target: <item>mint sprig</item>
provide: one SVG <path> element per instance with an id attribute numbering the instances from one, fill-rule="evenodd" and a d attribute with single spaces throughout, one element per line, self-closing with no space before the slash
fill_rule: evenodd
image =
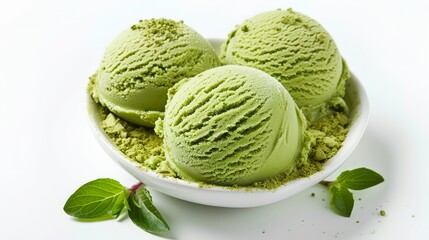
<path id="1" fill-rule="evenodd" d="M 80 219 L 98 221 L 98 220 L 115 219 L 127 210 L 132 221 L 139 227 L 148 232 L 158 234 L 169 231 L 169 226 L 156 208 L 152 203 L 152 198 L 149 192 L 144 187 L 142 183 L 137 184 L 129 189 L 121 185 L 118 181 L 107 178 L 103 178 L 88 182 L 82 186 L 71 195 L 64 206 L 64 211 L 69 215 Z"/>
<path id="2" fill-rule="evenodd" d="M 353 209 L 354 204 L 354 200 L 353 195 L 349 190 L 362 190 L 376 185 L 384 181 L 384 178 L 379 174 L 372 170 L 365 168 L 359 168 L 357 169 L 345 171 L 340 174 L 335 181 L 323 181 L 319 183 L 326 186 L 329 188 L 329 192 L 331 196 L 330 203 L 332 209 L 340 215 L 346 217 L 350 217 Z"/>
<path id="3" fill-rule="evenodd" d="M 336 212 L 342 216 L 349 217 L 350 217 L 354 204 L 354 200 L 353 195 L 347 188 L 340 185 L 334 185 L 330 187 L 329 192 L 331 196 L 330 204 Z"/>
<path id="4" fill-rule="evenodd" d="M 362 190 L 376 185 L 384 181 L 383 177 L 377 173 L 372 170 L 365 168 L 360 168 L 349 171 L 345 171 L 339 175 L 336 181 L 336 182 L 341 184 L 352 190 Z"/>
<path id="5" fill-rule="evenodd" d="M 72 216 L 84 219 L 99 218 L 117 218 L 122 211 L 126 200 L 126 189 L 117 181 L 105 178 L 103 179 L 98 179 L 87 183 L 82 186 L 74 193 L 70 197 L 67 201 L 64 207 L 64 211 L 68 214 Z"/>
<path id="6" fill-rule="evenodd" d="M 159 212 L 152 203 L 152 198 L 149 192 L 144 187 L 139 187 L 136 191 L 130 194 L 129 199 L 129 216 L 134 223 L 141 228 L 149 232 L 154 233 L 165 232 L 169 230 L 169 226 L 168 225 Z"/>

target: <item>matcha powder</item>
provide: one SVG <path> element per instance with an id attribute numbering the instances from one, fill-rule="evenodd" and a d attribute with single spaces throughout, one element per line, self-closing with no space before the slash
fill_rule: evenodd
<path id="1" fill-rule="evenodd" d="M 349 129 L 350 121 L 349 117 L 343 113 L 335 112 L 320 119 L 310 125 L 310 129 L 309 131 L 312 136 L 314 140 L 312 149 L 310 153 L 310 159 L 314 161 L 323 161 L 329 159 L 335 155 L 342 145 L 342 143 L 345 139 Z"/>
<path id="2" fill-rule="evenodd" d="M 253 187 L 268 189 L 275 189 L 288 182 L 300 178 L 308 177 L 323 169 L 323 164 L 337 153 L 347 135 L 351 121 L 347 114 L 340 112 L 334 112 L 317 120 L 313 123 L 308 122 L 308 131 L 311 142 L 311 149 L 309 155 L 309 163 L 304 165 L 298 166 L 290 173 L 281 173 L 278 175 L 265 181 L 254 183 Z"/>
<path id="3" fill-rule="evenodd" d="M 175 172 L 170 167 L 165 159 L 163 147 L 163 140 L 151 129 L 134 125 L 123 120 L 111 113 L 104 106 L 101 111 L 102 121 L 102 127 L 108 136 L 122 153 L 126 155 L 131 160 L 141 165 L 143 170 L 151 170 L 166 176 L 176 177 Z"/>

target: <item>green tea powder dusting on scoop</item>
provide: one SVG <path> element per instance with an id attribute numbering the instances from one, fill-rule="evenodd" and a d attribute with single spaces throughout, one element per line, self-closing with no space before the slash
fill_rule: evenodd
<path id="1" fill-rule="evenodd" d="M 146 171 L 151 170 L 166 176 L 175 177 L 176 173 L 172 170 L 166 161 L 163 148 L 163 140 L 151 129 L 135 125 L 124 120 L 110 113 L 108 109 L 103 107 L 100 113 L 103 119 L 101 124 L 103 129 L 112 141 L 121 152 L 134 162 L 139 163 L 142 167 L 141 169 Z"/>

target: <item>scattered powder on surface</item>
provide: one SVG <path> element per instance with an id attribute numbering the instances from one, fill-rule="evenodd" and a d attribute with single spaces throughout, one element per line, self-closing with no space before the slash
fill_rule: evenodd
<path id="1" fill-rule="evenodd" d="M 348 116 L 343 113 L 336 112 L 322 118 L 318 120 L 314 123 L 310 125 L 310 132 L 314 137 L 314 141 L 312 149 L 310 153 L 310 159 L 314 161 L 323 161 L 328 159 L 334 156 L 342 145 L 342 143 L 345 139 L 349 129 L 350 120 Z"/>
<path id="2" fill-rule="evenodd" d="M 131 26 L 132 31 L 133 30 L 138 30 L 143 29 L 147 32 L 154 35 L 159 34 L 159 35 L 163 35 L 166 37 L 172 37 L 177 34 L 180 29 L 180 23 L 183 23 L 183 21 L 177 22 L 174 21 L 169 19 L 161 18 L 159 19 L 158 19 L 139 20 L 139 23 Z"/>
<path id="3" fill-rule="evenodd" d="M 266 189 L 275 189 L 295 179 L 308 177 L 323 169 L 323 164 L 330 158 L 335 155 L 341 146 L 347 134 L 350 123 L 350 118 L 344 113 L 336 112 L 319 119 L 313 123 L 308 123 L 308 129 L 311 140 L 311 148 L 309 156 L 309 164 L 301 166 L 297 166 L 291 173 L 281 173 L 274 177 L 264 181 L 254 183 L 251 187 Z"/>
<path id="4" fill-rule="evenodd" d="M 309 155 L 310 163 L 304 166 L 297 166 L 295 170 L 290 173 L 281 173 L 274 177 L 264 181 L 254 183 L 249 186 L 233 186 L 224 188 L 232 190 L 234 189 L 239 190 L 243 189 L 251 191 L 257 189 L 265 189 L 274 190 L 288 182 L 296 179 L 308 177 L 317 172 L 322 170 L 325 161 L 335 155 L 341 146 L 346 136 L 349 129 L 350 119 L 345 113 L 335 112 L 320 119 L 313 123 L 308 123 L 309 129 L 309 136 L 311 139 L 311 149 Z M 177 177 L 176 173 L 171 168 L 165 158 L 163 147 L 163 140 L 151 129 L 138 126 L 121 119 L 108 111 L 110 110 L 100 106 L 102 120 L 102 126 L 105 132 L 122 153 L 123 153 L 132 161 L 139 163 L 143 171 L 152 171 L 163 174 L 164 176 Z M 219 187 L 219 186 L 203 183 L 197 183 L 201 187 Z"/>
<path id="5" fill-rule="evenodd" d="M 143 166 L 142 170 L 151 170 L 166 176 L 176 177 L 176 173 L 172 170 L 165 159 L 163 147 L 163 140 L 150 129 L 132 124 L 120 118 L 109 112 L 107 108 L 101 107 L 102 124 L 102 127 L 108 136 L 121 152 L 125 154 L 129 159 L 142 165 Z"/>

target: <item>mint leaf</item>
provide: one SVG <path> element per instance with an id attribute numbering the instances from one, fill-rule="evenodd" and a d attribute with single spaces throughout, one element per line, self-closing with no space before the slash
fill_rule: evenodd
<path id="1" fill-rule="evenodd" d="M 168 225 L 159 212 L 152 203 L 152 198 L 150 194 L 144 187 L 139 187 L 135 192 L 130 195 L 128 202 L 129 207 L 128 214 L 132 221 L 138 226 L 144 230 L 148 232 L 157 234 L 169 231 L 169 227 Z"/>
<path id="2" fill-rule="evenodd" d="M 365 168 L 359 168 L 357 169 L 352 170 L 348 171 L 345 171 L 339 175 L 336 181 L 336 183 L 338 183 L 350 189 L 355 190 L 360 190 L 372 187 L 384 181 L 383 177 L 377 173 L 369 169 Z"/>
<path id="3" fill-rule="evenodd" d="M 353 209 L 354 204 L 354 200 L 353 195 L 348 189 L 356 190 L 360 190 L 368 188 L 378 184 L 384 181 L 383 177 L 377 173 L 369 169 L 365 168 L 359 168 L 357 169 L 345 171 L 339 175 L 335 181 L 322 181 L 319 183 L 327 187 L 328 187 L 331 198 L 330 202 L 331 208 L 341 215 L 346 217 L 350 217 Z"/>
<path id="4" fill-rule="evenodd" d="M 98 218 L 117 218 L 122 212 L 124 208 L 127 195 L 127 191 L 120 183 L 112 179 L 105 178 L 99 179 L 87 183 L 82 186 L 74 193 L 70 197 L 67 201 L 64 207 L 64 211 L 69 215 L 79 218 L 89 219 Z"/>
<path id="5" fill-rule="evenodd" d="M 330 186 L 329 191 L 331 195 L 331 199 L 330 204 L 332 208 L 342 216 L 346 217 L 350 217 L 353 209 L 354 203 L 354 199 L 352 193 L 345 187 L 337 184 Z"/>

